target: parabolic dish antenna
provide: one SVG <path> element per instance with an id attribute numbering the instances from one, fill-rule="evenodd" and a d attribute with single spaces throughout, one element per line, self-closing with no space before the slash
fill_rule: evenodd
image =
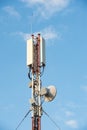
<path id="1" fill-rule="evenodd" d="M 46 87 L 47 91 L 47 94 L 45 94 L 45 101 L 48 102 L 52 101 L 55 97 L 57 93 L 57 91 L 55 87 L 55 86 L 52 85 L 50 86 L 47 88 Z"/>

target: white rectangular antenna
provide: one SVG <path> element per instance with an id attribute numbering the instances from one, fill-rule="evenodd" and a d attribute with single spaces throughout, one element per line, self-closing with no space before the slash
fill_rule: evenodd
<path id="1" fill-rule="evenodd" d="M 28 40 L 27 41 L 27 66 L 29 66 L 33 65 L 33 61 L 34 63 L 33 58 L 33 54 L 34 56 L 33 51 L 33 39 L 32 38 Z"/>
<path id="2" fill-rule="evenodd" d="M 44 65 L 45 67 L 45 42 L 44 38 L 40 37 L 40 63 L 42 67 Z"/>

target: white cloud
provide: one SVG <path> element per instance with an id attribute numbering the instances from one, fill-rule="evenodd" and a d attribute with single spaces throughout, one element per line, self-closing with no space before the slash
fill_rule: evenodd
<path id="1" fill-rule="evenodd" d="M 77 109 L 75 108 L 79 108 L 79 105 L 74 102 L 68 102 L 66 105 L 67 107 Z"/>
<path id="2" fill-rule="evenodd" d="M 30 39 L 30 34 L 26 33 L 21 32 L 17 33 L 24 38 L 23 39 L 26 41 L 29 37 Z"/>
<path id="3" fill-rule="evenodd" d="M 66 125 L 71 127 L 72 128 L 78 128 L 78 124 L 76 120 L 67 120 L 65 123 Z"/>
<path id="4" fill-rule="evenodd" d="M 22 37 L 25 41 L 29 38 L 30 38 L 31 35 L 27 33 L 21 32 L 15 32 L 10 34 L 11 35 L 17 35 Z"/>
<path id="5" fill-rule="evenodd" d="M 7 111 L 13 109 L 14 109 L 15 105 L 14 107 L 14 104 L 9 104 L 6 106 L 0 106 L 0 110 L 3 111 L 1 110 Z"/>
<path id="6" fill-rule="evenodd" d="M 43 3 L 44 5 L 45 1 L 43 0 L 19 0 L 28 4 L 32 4 Z"/>
<path id="7" fill-rule="evenodd" d="M 19 0 L 22 2 L 26 3 L 27 6 L 30 6 L 35 7 L 35 14 L 37 10 L 37 14 L 39 15 L 39 13 L 42 17 L 47 18 L 48 18 L 56 13 L 60 12 L 61 11 L 67 7 L 72 0 L 45 0 L 47 1 L 41 0 Z"/>
<path id="8" fill-rule="evenodd" d="M 69 116 L 74 116 L 74 113 L 70 111 L 67 111 L 65 112 L 66 116 L 71 117 Z"/>
<path id="9" fill-rule="evenodd" d="M 20 17 L 20 14 L 16 11 L 14 7 L 10 6 L 6 6 L 2 8 L 4 9 L 3 10 L 9 14 L 9 15 L 17 17 Z"/>
<path id="10" fill-rule="evenodd" d="M 39 32 L 45 39 L 46 40 L 51 40 L 56 39 L 60 39 L 61 37 L 60 33 L 57 33 L 53 27 L 48 27 L 38 32 L 36 32 L 34 33 L 35 37 Z M 16 32 L 11 34 L 12 35 L 18 35 L 22 37 L 25 41 L 29 38 L 30 38 L 31 34 L 26 33 L 22 32 Z"/>
<path id="11" fill-rule="evenodd" d="M 42 30 L 41 33 L 46 40 L 56 39 L 60 39 L 61 37 L 60 33 L 56 32 L 54 28 L 50 26 L 51 27 L 48 27 Z"/>
<path id="12" fill-rule="evenodd" d="M 86 93 L 87 91 L 87 86 L 82 86 L 81 89 L 85 91 Z"/>

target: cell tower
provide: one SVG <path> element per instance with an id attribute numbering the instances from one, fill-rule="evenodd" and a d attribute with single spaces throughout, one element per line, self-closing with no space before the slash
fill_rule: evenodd
<path id="1" fill-rule="evenodd" d="M 31 89 L 31 97 L 30 101 L 32 113 L 32 130 L 41 130 L 41 118 L 43 111 L 42 105 L 43 101 L 47 101 L 47 102 L 51 101 L 55 98 L 56 94 L 56 88 L 54 86 L 50 86 L 46 88 L 41 86 L 43 85 L 42 84 L 41 77 L 43 73 L 45 65 L 46 65 L 45 56 L 45 42 L 44 37 L 43 39 L 39 33 L 37 36 L 32 35 L 30 39 L 27 40 L 27 65 L 29 69 L 28 77 L 29 77 L 31 81 L 29 85 L 29 86 Z"/>

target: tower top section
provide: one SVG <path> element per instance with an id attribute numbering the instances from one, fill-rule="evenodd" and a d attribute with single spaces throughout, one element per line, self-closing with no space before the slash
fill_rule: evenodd
<path id="1" fill-rule="evenodd" d="M 30 39 L 27 40 L 27 66 L 34 71 L 33 72 L 33 73 L 40 72 L 40 68 L 45 66 L 46 65 L 45 54 L 45 41 L 43 37 L 39 34 L 36 36 L 32 35 Z"/>

